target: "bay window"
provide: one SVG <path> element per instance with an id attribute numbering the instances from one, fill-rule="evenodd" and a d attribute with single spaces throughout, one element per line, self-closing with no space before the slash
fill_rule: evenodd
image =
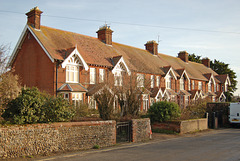
<path id="1" fill-rule="evenodd" d="M 72 93 L 72 103 L 76 106 L 80 106 L 80 105 L 83 101 L 83 93 Z"/>

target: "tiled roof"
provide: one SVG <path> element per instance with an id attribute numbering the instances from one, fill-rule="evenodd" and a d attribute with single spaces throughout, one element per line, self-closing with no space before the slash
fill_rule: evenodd
<path id="1" fill-rule="evenodd" d="M 185 95 L 190 96 L 191 95 L 188 91 L 184 90 L 180 90 L 180 95 Z"/>
<path id="2" fill-rule="evenodd" d="M 179 77 L 181 77 L 185 69 L 177 69 L 176 72 L 178 73 Z"/>
<path id="3" fill-rule="evenodd" d="M 88 91 L 87 95 L 90 96 L 94 95 L 96 93 L 100 90 L 106 85 L 104 84 L 97 84 L 95 85 L 91 85 L 88 87 Z"/>
<path id="4" fill-rule="evenodd" d="M 208 96 L 216 96 L 218 95 L 212 92 L 208 92 L 207 95 Z"/>
<path id="5" fill-rule="evenodd" d="M 121 58 L 123 56 L 116 56 L 111 58 L 113 66 L 115 66 Z"/>
<path id="6" fill-rule="evenodd" d="M 155 87 L 150 89 L 151 94 L 150 97 L 156 97 L 156 96 L 158 93 L 160 89 L 161 88 Z"/>
<path id="7" fill-rule="evenodd" d="M 209 81 L 212 75 L 211 73 L 207 73 L 203 75 L 208 79 Z"/>
<path id="8" fill-rule="evenodd" d="M 87 92 L 88 91 L 84 86 L 79 83 L 66 83 L 62 85 L 58 90 L 59 91 L 64 91 L 79 92 Z"/>
<path id="9" fill-rule="evenodd" d="M 223 95 L 224 95 L 222 91 L 218 91 L 217 93 L 216 91 L 216 98 L 218 99 Z"/>
<path id="10" fill-rule="evenodd" d="M 220 82 L 221 83 L 225 83 L 227 79 L 228 75 L 226 74 L 222 74 L 224 75 L 217 75 L 216 77 Z"/>
<path id="11" fill-rule="evenodd" d="M 99 65 L 101 66 L 114 67 L 114 63 L 122 56 L 130 70 L 131 71 L 154 74 L 165 75 L 168 68 L 172 67 L 175 74 L 179 77 L 179 73 L 174 70 L 181 69 L 185 69 L 190 79 L 193 79 L 207 81 L 207 78 L 202 74 L 211 73 L 214 75 L 218 75 L 214 71 L 201 64 L 189 61 L 187 63 L 178 58 L 162 54 L 153 55 L 146 50 L 133 47 L 113 42 L 112 45 L 107 45 L 102 42 L 96 38 L 83 35 L 71 32 L 65 31 L 43 26 L 41 26 L 41 30 L 36 30 L 29 26 L 29 27 L 37 37 L 44 47 L 48 52 L 52 58 L 56 59 L 63 60 L 70 54 L 72 50 L 76 47 L 83 58 L 87 64 Z"/>
<path id="12" fill-rule="evenodd" d="M 166 89 L 166 91 L 167 91 L 169 95 L 177 95 L 177 94 L 174 90 L 170 89 Z"/>

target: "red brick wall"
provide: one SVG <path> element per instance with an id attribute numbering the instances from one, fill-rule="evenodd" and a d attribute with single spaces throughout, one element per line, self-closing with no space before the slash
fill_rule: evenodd
<path id="1" fill-rule="evenodd" d="M 29 87 L 33 87 L 34 86 L 39 88 L 40 90 L 45 91 L 51 94 L 54 94 L 53 88 L 54 84 L 54 65 L 46 54 L 38 43 L 30 33 L 28 33 L 24 40 L 12 66 L 15 74 L 19 75 L 20 79 L 22 85 L 25 85 Z"/>

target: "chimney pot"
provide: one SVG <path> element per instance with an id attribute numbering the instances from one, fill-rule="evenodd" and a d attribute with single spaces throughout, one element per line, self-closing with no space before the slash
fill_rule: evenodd
<path id="1" fill-rule="evenodd" d="M 110 28 L 110 26 L 104 25 L 105 26 L 98 28 L 100 29 L 96 32 L 98 35 L 98 39 L 106 44 L 111 45 L 112 45 L 112 34 L 113 32 Z"/>
<path id="2" fill-rule="evenodd" d="M 40 23 L 41 15 L 43 12 L 37 7 L 35 7 L 32 9 L 27 13 L 26 14 L 28 17 L 28 24 L 29 24 L 36 29 L 40 29 Z"/>
<path id="3" fill-rule="evenodd" d="M 178 56 L 182 61 L 187 62 L 188 62 L 188 53 L 185 51 L 180 51 L 178 54 Z"/>
<path id="4" fill-rule="evenodd" d="M 148 41 L 145 45 L 146 50 L 153 54 L 154 55 L 158 55 L 158 43 L 156 41 L 152 40 L 153 41 Z"/>

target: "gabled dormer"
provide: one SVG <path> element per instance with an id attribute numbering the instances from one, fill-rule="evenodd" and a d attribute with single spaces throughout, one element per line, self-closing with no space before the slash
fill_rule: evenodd
<path id="1" fill-rule="evenodd" d="M 172 85 L 172 80 L 177 80 L 177 78 L 174 72 L 172 67 L 170 66 L 165 66 L 167 67 L 163 67 L 163 71 L 165 72 L 164 79 L 165 77 L 165 83 L 166 89 L 172 89 L 173 88 Z"/>
<path id="2" fill-rule="evenodd" d="M 190 88 L 190 80 L 188 75 L 185 69 L 179 69 L 175 71 L 179 74 L 179 78 L 180 90 L 189 90 Z"/>
<path id="3" fill-rule="evenodd" d="M 204 74 L 204 75 L 208 80 L 207 84 L 208 92 L 216 92 L 217 88 L 216 90 L 216 83 L 214 77 L 212 73 L 207 73 L 209 74 Z"/>
<path id="4" fill-rule="evenodd" d="M 66 55 L 68 55 L 66 59 L 64 60 L 62 64 L 61 63 L 62 68 L 66 68 L 66 82 L 69 83 L 79 83 L 79 72 L 80 68 L 78 67 L 83 67 L 83 69 L 87 71 L 89 68 L 87 64 L 84 60 L 79 52 L 78 53 L 77 47 L 74 48 L 66 50 Z"/>
<path id="5" fill-rule="evenodd" d="M 123 78 L 123 73 L 127 73 L 129 76 L 131 73 L 122 56 L 114 56 L 116 57 L 112 57 L 111 60 L 112 64 L 114 67 L 113 66 L 112 72 L 114 76 L 114 82 L 115 86 L 122 86 Z"/>
<path id="6" fill-rule="evenodd" d="M 227 92 L 228 88 L 229 85 L 230 87 L 231 83 L 230 79 L 228 75 L 229 74 L 225 74 L 221 75 L 218 75 L 214 77 L 216 78 L 220 81 L 221 89 L 220 91 Z"/>

